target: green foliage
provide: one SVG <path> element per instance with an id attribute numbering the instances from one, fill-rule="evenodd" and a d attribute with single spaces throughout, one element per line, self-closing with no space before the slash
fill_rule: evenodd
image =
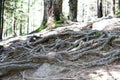
<path id="1" fill-rule="evenodd" d="M 63 24 L 65 20 L 64 14 L 63 16 L 62 14 L 59 21 L 54 20 L 54 24 L 55 24 L 54 28 L 56 28 L 60 26 L 61 26 L 62 22 Z M 48 27 L 49 25 L 48 24 L 44 25 L 46 26 L 42 25 L 35 30 L 35 32 L 38 32 Z"/>
<path id="2" fill-rule="evenodd" d="M 12 37 L 14 33 L 13 34 L 14 30 L 13 32 L 14 28 L 13 27 L 15 23 L 15 31 L 17 35 L 22 35 L 20 34 L 24 35 L 22 34 L 27 34 L 27 30 L 28 30 L 27 28 L 29 23 L 29 32 L 30 32 L 35 29 L 37 28 L 34 26 L 37 26 L 41 23 L 38 23 L 39 21 L 36 22 L 36 18 L 34 17 L 37 17 L 32 15 L 37 11 L 37 12 L 41 12 L 37 10 L 35 10 L 35 7 L 40 5 L 40 7 L 43 3 L 42 2 L 44 1 L 36 0 L 6 0 L 4 4 L 4 30 L 3 34 L 4 38 L 11 37 Z M 30 9 L 28 13 L 28 8 Z"/>
<path id="3" fill-rule="evenodd" d="M 36 29 L 35 32 L 38 32 L 48 27 L 46 26 L 41 25 L 41 26 Z"/>
<path id="4" fill-rule="evenodd" d="M 13 30 L 14 22 L 15 21 L 16 32 L 18 36 L 20 30 L 21 24 L 23 29 L 24 28 L 25 29 L 25 27 L 22 26 L 25 25 L 27 20 L 26 18 L 28 17 L 27 11 L 24 7 L 25 4 L 24 0 L 6 0 L 4 6 L 5 6 L 4 11 L 4 23 L 6 27 L 4 29 L 5 32 L 6 30 L 5 34 L 7 34 L 6 37 L 10 36 L 11 38 L 13 34 Z M 25 30 L 21 30 L 24 31 L 25 31 Z M 26 32 L 22 32 L 24 33 Z"/>
<path id="5" fill-rule="evenodd" d="M 59 27 L 64 21 L 60 20 L 58 21 L 54 21 L 55 25 L 55 28 Z"/>
<path id="6" fill-rule="evenodd" d="M 61 19 L 61 20 L 58 21 L 54 20 L 55 26 L 54 28 L 56 28 L 60 26 L 61 26 L 62 22 L 63 24 L 65 20 L 63 16 Z M 48 27 L 49 25 L 46 24 L 45 26 L 42 25 L 35 30 L 35 32 L 38 32 Z"/>
<path id="7" fill-rule="evenodd" d="M 115 15 L 120 16 L 120 10 L 117 10 L 115 13 Z"/>
<path id="8" fill-rule="evenodd" d="M 61 24 L 65 22 L 65 16 L 62 14 L 59 21 L 54 20 L 55 26 L 56 29 L 58 27 L 61 26 Z"/>

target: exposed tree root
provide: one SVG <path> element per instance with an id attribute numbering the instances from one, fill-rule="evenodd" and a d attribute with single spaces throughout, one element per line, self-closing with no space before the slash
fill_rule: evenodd
<path id="1" fill-rule="evenodd" d="M 18 70 L 23 70 L 33 68 L 40 66 L 40 64 L 45 63 L 57 64 L 61 64 L 63 66 L 69 66 L 86 68 L 89 67 L 98 66 L 107 65 L 114 62 L 115 61 L 120 59 L 120 32 L 118 31 L 106 31 L 88 30 L 76 32 L 76 31 L 69 30 L 56 34 L 54 34 L 42 37 L 37 37 L 37 39 L 32 40 L 30 40 L 34 38 L 29 38 L 27 41 L 19 42 L 12 44 L 10 46 L 3 49 L 2 49 L 0 57 L 0 76 L 6 75 L 7 74 L 13 71 Z"/>

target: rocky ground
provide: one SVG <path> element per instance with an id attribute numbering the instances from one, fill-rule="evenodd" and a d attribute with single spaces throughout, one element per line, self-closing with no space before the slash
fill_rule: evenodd
<path id="1" fill-rule="evenodd" d="M 120 80 L 120 75 L 119 77 L 120 71 L 120 23 L 119 25 L 120 19 L 118 18 L 103 18 L 93 22 L 83 24 L 67 22 L 67 24 L 64 24 L 63 27 L 59 27 L 54 29 L 48 29 L 44 30 L 39 33 L 36 33 L 20 37 L 18 37 L 6 40 L 0 42 L 0 80 Z"/>

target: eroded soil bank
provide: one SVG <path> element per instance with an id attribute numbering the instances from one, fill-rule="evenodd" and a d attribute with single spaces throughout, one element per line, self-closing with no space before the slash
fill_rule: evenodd
<path id="1" fill-rule="evenodd" d="M 63 27 L 59 27 L 54 29 L 48 29 L 44 30 L 39 33 L 37 33 L 20 37 L 13 38 L 2 42 L 0 42 L 1 46 L 0 47 L 0 79 L 3 80 L 120 80 L 119 73 L 120 75 L 120 63 L 119 65 L 120 59 L 120 24 L 119 26 L 120 19 L 118 18 L 106 18 L 97 21 L 82 25 L 78 23 L 72 23 L 68 25 L 63 25 Z M 102 25 L 101 24 L 104 22 L 106 23 Z M 101 28 L 100 25 L 103 26 Z"/>

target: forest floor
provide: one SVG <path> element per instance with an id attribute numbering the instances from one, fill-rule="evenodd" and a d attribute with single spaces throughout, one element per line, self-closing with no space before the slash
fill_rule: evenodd
<path id="1" fill-rule="evenodd" d="M 83 24 L 78 23 L 68 22 L 60 27 L 56 28 L 52 28 L 46 29 L 42 31 L 41 32 L 23 36 L 10 39 L 0 42 L 0 80 L 120 80 L 120 75 L 119 77 L 120 71 L 120 18 L 103 18 L 96 21 Z"/>

